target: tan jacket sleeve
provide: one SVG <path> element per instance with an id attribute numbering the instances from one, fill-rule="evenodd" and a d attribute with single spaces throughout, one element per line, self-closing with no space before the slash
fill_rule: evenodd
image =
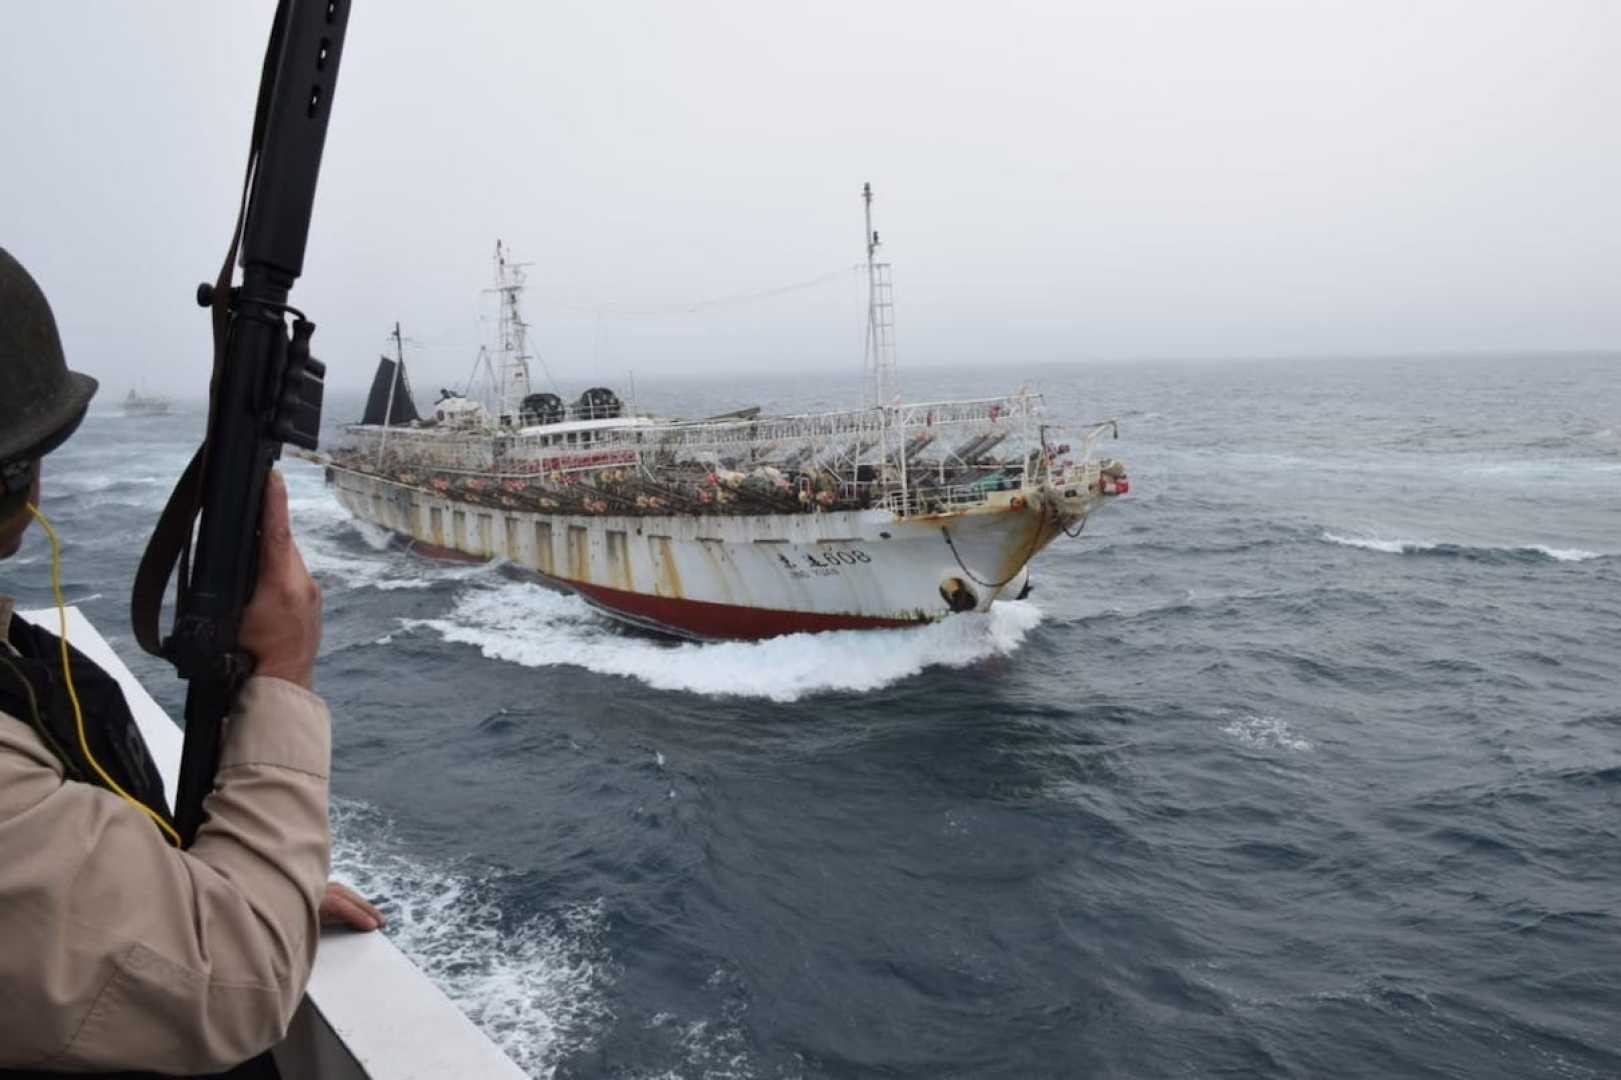
<path id="1" fill-rule="evenodd" d="M 183 1074 L 219 1071 L 262 1051 L 282 1036 L 307 983 L 318 938 L 318 910 L 329 868 L 328 809 L 329 715 L 320 698 L 280 679 L 250 679 L 224 734 L 217 786 L 206 804 L 210 817 L 187 852 L 173 849 L 145 816 L 108 791 L 63 779 L 61 767 L 24 722 L 0 715 L 0 1064 L 78 1070 L 136 1068 Z"/>

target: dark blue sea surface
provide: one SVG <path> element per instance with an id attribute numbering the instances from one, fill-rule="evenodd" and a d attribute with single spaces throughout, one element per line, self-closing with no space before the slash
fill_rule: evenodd
<path id="1" fill-rule="evenodd" d="M 553 1077 L 1608 1077 L 1621 1071 L 1621 356 L 1088 365 L 1020 371 L 902 371 L 911 399 L 1005 392 L 1027 377 L 1058 414 L 1118 418 L 1134 491 L 1037 558 L 1031 600 L 922 629 L 788 638 L 757 644 L 679 645 L 625 631 L 511 570 L 427 563 L 346 519 L 308 464 L 288 463 L 299 541 L 326 590 L 327 625 L 318 685 L 335 710 L 336 872 L 385 900 L 397 942 L 533 1075 Z M 202 424 L 197 410 L 162 420 L 96 413 L 47 466 L 44 507 L 65 534 L 67 588 L 175 712 L 180 684 L 132 647 L 126 592 L 147 533 Z M 775 409 L 848 405 L 856 390 L 769 377 L 660 383 L 639 377 L 641 404 L 698 415 L 756 402 Z M 45 544 L 35 536 L 0 581 L 34 606 L 47 603 Z"/>

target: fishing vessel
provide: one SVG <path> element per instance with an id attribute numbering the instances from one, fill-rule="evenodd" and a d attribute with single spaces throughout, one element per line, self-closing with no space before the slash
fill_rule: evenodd
<path id="1" fill-rule="evenodd" d="M 160 395 L 149 395 L 131 388 L 122 403 L 121 410 L 124 416 L 159 416 L 168 414 L 172 403 L 169 399 Z"/>
<path id="2" fill-rule="evenodd" d="M 423 554 L 462 560 L 503 559 L 631 624 L 692 639 L 754 639 L 798 632 L 911 626 L 1027 594 L 1031 560 L 1054 539 L 1078 534 L 1094 511 L 1130 486 L 1122 463 L 1094 456 L 1099 439 L 1119 432 L 1112 421 L 1082 424 L 1047 415 L 1041 395 L 1022 391 L 1002 398 L 904 403 L 898 398 L 890 264 L 879 260 L 870 184 L 864 188 L 867 322 L 862 407 L 815 414 L 764 416 L 752 408 L 692 421 L 647 415 L 604 386 L 587 389 L 573 401 L 531 388 L 527 331 L 519 306 L 525 272 L 498 242 L 494 278 L 500 313 L 489 401 L 447 391 L 421 416 L 405 373 L 402 337 L 395 330 L 395 356 L 381 359 L 363 417 L 326 461 L 326 481 L 352 515 L 398 534 Z"/>

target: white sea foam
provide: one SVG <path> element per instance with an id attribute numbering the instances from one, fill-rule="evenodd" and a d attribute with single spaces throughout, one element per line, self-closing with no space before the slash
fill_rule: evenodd
<path id="1" fill-rule="evenodd" d="M 385 528 L 370 522 L 355 519 L 349 523 L 354 530 L 373 551 L 387 551 L 393 544 L 393 534 Z"/>
<path id="2" fill-rule="evenodd" d="M 158 494 L 165 497 L 177 478 L 172 475 L 119 475 L 104 473 L 85 472 L 81 474 L 65 473 L 51 476 L 50 485 L 53 493 L 77 495 L 94 495 L 121 485 L 142 487 L 163 488 Z"/>
<path id="3" fill-rule="evenodd" d="M 756 1075 L 739 1009 L 736 1015 L 724 1017 L 718 1021 L 702 1019 L 684 1022 L 664 1012 L 655 1016 L 649 1027 L 664 1034 L 672 1044 L 671 1049 L 682 1058 L 684 1069 L 659 1072 L 653 1080 L 668 1078 L 701 1077 L 705 1080 L 751 1080 Z"/>
<path id="4" fill-rule="evenodd" d="M 1607 557 L 1604 553 L 1575 548 L 1557 548 L 1541 544 L 1507 545 L 1477 544 L 1456 544 L 1427 540 L 1345 536 L 1325 531 L 1322 535 L 1323 540 L 1331 543 L 1389 554 L 1413 554 L 1447 548 L 1480 552 L 1521 553 L 1535 554 L 1561 562 L 1580 562 Z"/>
<path id="5" fill-rule="evenodd" d="M 475 646 L 487 657 L 533 667 L 572 665 L 599 673 L 637 679 L 656 689 L 794 701 L 814 693 L 875 690 L 934 667 L 963 667 L 992 656 L 1013 653 L 1043 615 L 1029 602 L 999 603 L 986 615 L 962 615 L 917 628 L 790 635 L 764 641 L 676 645 L 616 632 L 609 621 L 577 597 L 560 595 L 535 585 L 512 583 L 466 592 L 446 617 L 402 620 L 404 628 L 432 630 L 446 640 Z"/>
<path id="6" fill-rule="evenodd" d="M 607 919 L 602 901 L 577 906 L 554 917 L 513 918 L 502 909 L 495 880 L 407 855 L 375 809 L 351 800 L 333 799 L 333 877 L 382 902 L 388 919 L 387 934 L 468 1016 L 532 1077 L 551 1078 L 564 1058 L 589 1049 L 612 1018 L 606 998 L 613 967 L 602 941 Z"/>
<path id="7" fill-rule="evenodd" d="M 1533 551 L 1562 562 L 1581 562 L 1605 557 L 1603 553 L 1571 548 L 1554 548 L 1543 545 L 1529 545 L 1519 550 Z"/>
<path id="8" fill-rule="evenodd" d="M 649 1073 L 632 1073 L 626 1080 L 682 1080 L 689 1077 L 701 1077 L 705 1080 L 751 1080 L 758 1075 L 745 1024 L 748 1002 L 741 980 L 732 972 L 717 967 L 706 981 L 705 991 L 724 995 L 717 1017 L 687 1020 L 671 1012 L 658 1012 L 646 1022 L 646 1029 L 661 1042 L 666 1053 L 680 1059 L 680 1065 Z M 800 1075 L 798 1071 L 788 1072 L 777 1069 L 772 1075 L 788 1080 Z"/>
<path id="9" fill-rule="evenodd" d="M 1221 727 L 1221 732 L 1234 738 L 1247 747 L 1262 749 L 1279 749 L 1297 752 L 1308 752 L 1313 748 L 1309 741 L 1296 735 L 1285 720 L 1277 717 L 1254 714 L 1244 714 L 1230 720 Z"/>
<path id="10" fill-rule="evenodd" d="M 289 508 L 295 529 L 301 533 L 350 522 L 354 520 L 326 487 L 321 472 L 311 464 L 294 459 L 283 463 L 281 470 L 287 485 Z"/>
<path id="11" fill-rule="evenodd" d="M 304 533 L 301 529 L 298 534 L 298 543 L 308 568 L 327 588 L 335 586 L 351 590 L 370 588 L 385 591 L 405 589 L 427 589 L 440 582 L 472 580 L 493 573 L 493 566 L 442 563 L 411 554 L 402 548 L 388 548 L 360 553 L 346 548 L 330 535 Z"/>

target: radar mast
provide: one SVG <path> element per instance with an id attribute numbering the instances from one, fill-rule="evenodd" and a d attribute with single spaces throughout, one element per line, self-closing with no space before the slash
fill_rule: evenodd
<path id="1" fill-rule="evenodd" d="M 498 240 L 495 251 L 495 287 L 491 291 L 499 295 L 499 310 L 495 399 L 494 403 L 498 426 L 517 426 L 523 400 L 530 392 L 529 360 L 533 358 L 528 350 L 527 337 L 528 325 L 520 315 L 518 299 L 524 287 L 526 263 L 512 262 L 502 242 Z"/>

